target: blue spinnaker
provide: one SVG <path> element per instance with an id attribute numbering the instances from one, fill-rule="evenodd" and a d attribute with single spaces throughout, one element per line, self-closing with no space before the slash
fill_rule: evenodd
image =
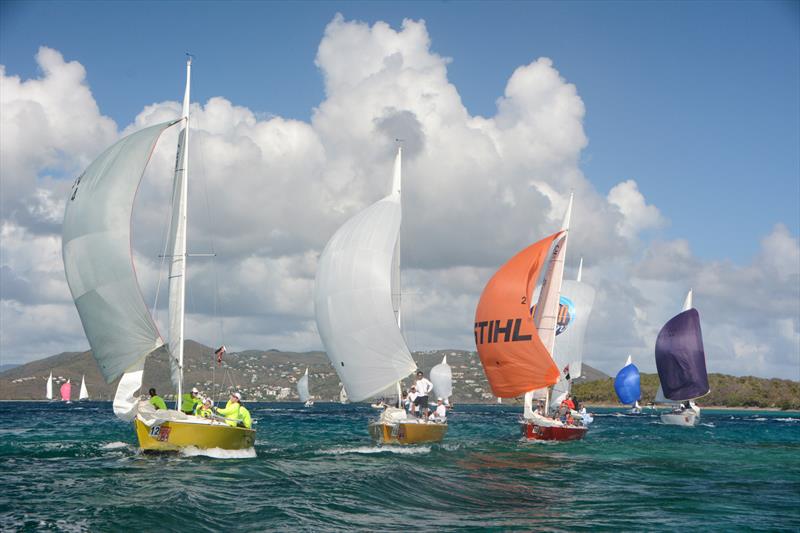
<path id="1" fill-rule="evenodd" d="M 622 368 L 615 377 L 614 386 L 617 396 L 622 404 L 632 404 L 640 399 L 641 395 L 640 382 L 640 374 L 638 368 L 633 364 L 629 364 Z"/>

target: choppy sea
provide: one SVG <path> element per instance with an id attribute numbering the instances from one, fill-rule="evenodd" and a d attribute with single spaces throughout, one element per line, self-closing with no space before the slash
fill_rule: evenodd
<path id="1" fill-rule="evenodd" d="M 132 426 L 114 418 L 109 402 L 72 403 L 0 402 L 0 529 L 32 531 L 320 531 L 370 530 L 445 531 L 454 530 L 619 531 L 800 530 L 800 413 L 704 410 L 700 427 L 684 428 L 662 425 L 656 415 L 627 416 L 621 410 L 600 409 L 585 440 L 567 443 L 521 443 L 517 425 L 518 407 L 459 405 L 449 416 L 450 429 L 443 444 L 413 447 L 373 446 L 365 428 L 375 411 L 364 405 L 318 404 L 308 410 L 299 404 L 248 404 L 257 424 L 258 435 L 254 452 L 149 455 L 138 452 Z"/>

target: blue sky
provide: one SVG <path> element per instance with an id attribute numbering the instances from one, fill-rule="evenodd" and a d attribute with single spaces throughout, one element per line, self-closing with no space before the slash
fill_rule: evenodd
<path id="1" fill-rule="evenodd" d="M 204 252 L 213 238 L 223 273 L 219 292 L 207 261 L 190 265 L 188 336 L 212 346 L 306 350 L 321 348 L 312 302 L 317 257 L 334 231 L 348 218 L 384 194 L 396 136 L 407 138 L 404 167 L 403 279 L 410 348 L 473 348 L 470 324 L 485 280 L 513 253 L 557 227 L 571 189 L 577 194 L 566 273 L 573 276 L 580 255 L 586 257 L 584 279 L 599 291 L 587 332 L 587 362 L 611 373 L 630 353 L 644 371 L 653 371 L 652 352 L 656 332 L 679 308 L 690 286 L 702 316 L 710 371 L 800 378 L 800 2 L 6 2 L 0 2 L 0 105 L 0 175 L 0 360 L 18 362 L 88 346 L 64 278 L 59 238 L 64 196 L 72 178 L 104 148 L 132 129 L 175 117 L 184 86 L 184 50 L 194 53 L 190 205 L 190 245 Z M 133 248 L 139 281 L 148 304 L 155 299 L 168 188 L 164 186 L 174 155 L 169 132 L 155 153 L 137 200 Z M 215 200 L 212 222 L 203 210 L 197 191 Z M 215 335 L 221 328 L 211 298 L 218 296 L 226 338 Z"/>
<path id="2" fill-rule="evenodd" d="M 306 120 L 324 97 L 322 78 L 313 61 L 324 28 L 338 11 L 347 18 L 370 22 L 382 19 L 397 28 L 404 18 L 425 19 L 435 53 L 452 58 L 447 71 L 471 114 L 494 115 L 496 101 L 513 69 L 540 56 L 550 57 L 566 81 L 575 84 L 586 106 L 585 130 L 590 142 L 582 155 L 581 169 L 602 194 L 619 180 L 636 179 L 640 189 L 671 221 L 659 236 L 690 239 L 693 253 L 700 257 L 747 262 L 757 251 L 759 239 L 780 221 L 797 235 L 800 218 L 800 2 L 316 2 L 282 3 L 234 2 L 2 2 L 0 60 L 9 73 L 31 78 L 37 74 L 33 57 L 41 44 L 52 47 L 87 67 L 89 84 L 102 111 L 121 125 L 129 123 L 142 106 L 178 92 L 182 82 L 182 51 L 192 50 L 202 68 L 196 69 L 194 95 L 197 102 L 218 94 L 255 111 Z"/>

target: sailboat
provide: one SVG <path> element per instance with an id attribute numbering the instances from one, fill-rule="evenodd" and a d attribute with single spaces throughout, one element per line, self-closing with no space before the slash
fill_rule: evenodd
<path id="1" fill-rule="evenodd" d="M 46 389 L 46 399 L 52 401 L 53 399 L 53 378 L 52 371 L 51 371 L 47 380 Z"/>
<path id="2" fill-rule="evenodd" d="M 637 401 L 641 398 L 640 375 L 638 368 L 632 362 L 631 356 L 629 355 L 624 367 L 617 373 L 614 382 L 615 391 L 619 399 L 622 404 L 633 404 L 629 414 L 641 414 L 641 407 Z"/>
<path id="3" fill-rule="evenodd" d="M 344 386 L 342 386 L 340 391 L 339 398 L 339 402 L 344 405 L 349 403 L 349 399 L 346 391 Z"/>
<path id="4" fill-rule="evenodd" d="M 78 400 L 88 400 L 89 396 L 85 381 L 85 374 L 82 378 Z"/>
<path id="5" fill-rule="evenodd" d="M 401 331 L 400 286 L 400 234 L 402 213 L 401 200 L 401 170 L 402 148 L 398 148 L 394 166 L 393 183 L 391 193 L 354 216 L 339 228 L 329 241 L 320 257 L 315 285 L 315 316 L 319 332 L 327 354 L 351 400 L 356 402 L 377 396 L 393 385 L 400 399 L 400 382 L 417 368 Z M 448 425 L 409 417 L 403 408 L 387 407 L 378 419 L 369 424 L 369 432 L 376 442 L 410 444 L 441 441 Z"/>
<path id="6" fill-rule="evenodd" d="M 71 382 L 68 378 L 67 382 L 61 385 L 60 390 L 61 400 L 67 403 L 71 403 Z"/>
<path id="7" fill-rule="evenodd" d="M 692 289 L 685 299 L 682 312 L 668 321 L 660 331 L 656 340 L 655 355 L 660 384 L 659 392 L 665 399 L 680 403 L 670 412 L 661 414 L 661 421 L 665 424 L 691 427 L 698 424 L 700 417 L 700 409 L 693 401 L 710 392 L 698 310 L 692 307 Z M 660 401 L 657 394 L 656 402 Z"/>
<path id="8" fill-rule="evenodd" d="M 186 84 L 181 118 L 145 128 L 125 137 L 104 151 L 75 181 L 69 194 L 63 223 L 62 248 L 66 277 L 94 357 L 107 383 L 120 378 L 113 404 L 115 416 L 134 423 L 140 447 L 144 450 L 168 451 L 190 446 L 201 448 L 243 449 L 253 447 L 255 430 L 229 426 L 223 421 L 196 417 L 182 413 L 179 409 L 157 410 L 148 402 L 137 397 L 142 381 L 145 359 L 165 344 L 145 303 L 138 285 L 131 252 L 131 218 L 134 200 L 142 176 L 159 137 L 166 129 L 176 125 L 179 129 L 177 155 L 173 183 L 172 213 L 170 229 L 169 316 L 171 377 L 176 389 L 176 403 L 180 402 L 183 390 L 184 294 L 186 267 L 186 235 L 189 117 L 191 60 L 189 56 L 186 67 Z"/>
<path id="9" fill-rule="evenodd" d="M 308 368 L 306 368 L 304 375 L 298 380 L 297 385 L 297 390 L 300 401 L 303 402 L 305 407 L 311 407 L 314 405 L 314 401 L 311 398 L 309 391 L 309 383 Z"/>
<path id="10" fill-rule="evenodd" d="M 550 387 L 558 383 L 563 376 L 553 357 L 566 249 L 573 199 L 571 195 L 561 230 L 535 243 L 521 251 L 500 268 L 489 281 L 483 291 L 476 310 L 474 332 L 477 349 L 486 375 L 495 396 L 502 398 L 513 398 L 524 394 L 525 402 L 521 426 L 523 437 L 532 440 L 575 440 L 585 436 L 587 427 L 551 418 L 549 404 Z M 535 312 L 531 315 L 530 301 L 541 272 L 546 266 L 547 270 L 541 286 Z M 544 404 L 534 412 L 532 402 L 543 391 Z"/>

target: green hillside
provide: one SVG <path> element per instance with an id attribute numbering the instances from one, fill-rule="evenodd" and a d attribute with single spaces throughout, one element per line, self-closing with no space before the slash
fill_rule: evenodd
<path id="1" fill-rule="evenodd" d="M 711 392 L 697 402 L 703 405 L 792 409 L 800 409 L 800 383 L 788 380 L 759 378 L 751 376 L 739 377 L 721 374 L 709 374 Z M 612 378 L 577 384 L 572 391 L 582 401 L 600 403 L 617 404 L 618 400 L 614 391 Z M 641 374 L 642 404 L 653 402 L 659 384 L 657 374 Z"/>

